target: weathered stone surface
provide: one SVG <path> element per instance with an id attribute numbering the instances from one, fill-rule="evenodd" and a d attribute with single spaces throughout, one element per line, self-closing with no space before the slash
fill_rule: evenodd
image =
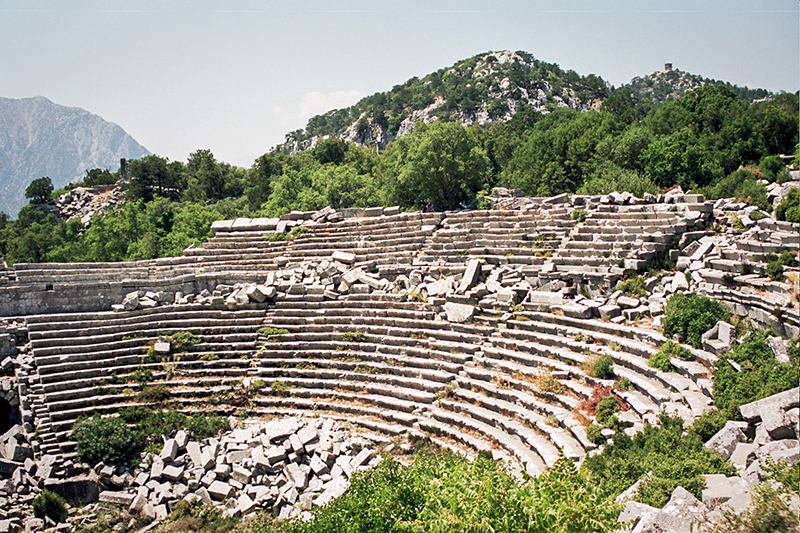
<path id="1" fill-rule="evenodd" d="M 474 305 L 459 304 L 451 302 L 446 302 L 443 308 L 446 314 L 448 322 L 460 323 L 469 322 L 475 314 L 476 309 Z"/>
<path id="2" fill-rule="evenodd" d="M 760 400 L 759 400 L 740 406 L 740 412 L 745 420 L 752 423 L 761 420 L 762 413 L 768 411 L 773 411 L 779 409 L 785 411 L 792 408 L 800 406 L 800 388 L 795 388 Z"/>
<path id="3" fill-rule="evenodd" d="M 716 450 L 726 459 L 730 458 L 738 443 L 742 443 L 747 441 L 746 436 L 740 427 L 733 421 L 728 421 L 726 425 L 705 443 L 705 447 Z"/>
<path id="4" fill-rule="evenodd" d="M 218 480 L 216 480 L 209 486 L 207 490 L 209 494 L 213 499 L 218 500 L 223 500 L 228 497 L 233 489 L 229 484 Z"/>

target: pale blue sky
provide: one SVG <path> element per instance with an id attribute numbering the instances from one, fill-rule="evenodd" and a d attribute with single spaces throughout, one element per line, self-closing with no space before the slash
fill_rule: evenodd
<path id="1" fill-rule="evenodd" d="M 81 107 L 121 126 L 153 153 L 184 161 L 190 152 L 209 147 L 219 159 L 248 168 L 255 158 L 283 140 L 285 133 L 305 126 L 309 116 L 355 103 L 359 98 L 488 50 L 522 50 L 581 74 L 596 73 L 616 86 L 663 68 L 665 61 L 689 72 L 742 85 L 795 92 L 800 86 L 800 17 L 797 0 L 722 1 L 538 1 L 417 1 L 407 2 L 252 0 L 139 1 L 127 0 L 0 0 L 0 97 L 19 98 L 41 95 L 61 105 Z"/>

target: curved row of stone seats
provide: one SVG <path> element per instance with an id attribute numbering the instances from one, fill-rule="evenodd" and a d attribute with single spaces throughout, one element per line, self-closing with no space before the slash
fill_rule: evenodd
<path id="1" fill-rule="evenodd" d="M 55 424 L 68 428 L 78 416 L 92 409 L 104 412 L 112 412 L 130 402 L 132 398 L 129 381 L 134 381 L 138 369 L 149 370 L 155 380 L 162 380 L 166 375 L 189 376 L 198 384 L 221 379 L 240 379 L 248 373 L 249 361 L 256 351 L 257 330 L 264 322 L 264 309 L 253 308 L 246 310 L 216 310 L 191 305 L 159 308 L 123 313 L 102 313 L 28 317 L 29 337 L 36 370 L 34 381 L 46 409 L 37 414 L 36 427 L 51 429 Z M 189 331 L 201 337 L 201 342 L 168 356 L 168 370 L 163 363 L 145 359 L 148 347 L 167 332 Z M 180 382 L 170 382 L 171 386 L 179 386 Z M 60 438 L 69 432 L 64 428 Z"/>
<path id="2" fill-rule="evenodd" d="M 443 431 L 441 424 L 461 420 L 450 431 L 464 425 L 464 417 L 476 433 L 479 426 L 495 446 L 500 446 L 519 460 L 531 472 L 539 471 L 556 459 L 561 448 L 568 457 L 579 458 L 583 456 L 583 444 L 590 446 L 578 421 L 561 406 L 544 407 L 542 398 L 523 391 L 516 393 L 527 398 L 525 404 L 538 407 L 520 421 L 518 412 L 509 409 L 507 400 L 492 400 L 496 395 L 487 396 L 484 407 L 472 407 L 473 399 L 465 399 L 466 390 L 444 387 L 452 383 L 486 391 L 486 384 L 469 377 L 477 371 L 460 352 L 474 353 L 493 328 L 425 321 L 410 324 L 408 318 L 380 317 L 384 321 L 401 323 L 404 327 L 399 330 L 385 329 L 381 323 L 362 318 L 359 307 L 350 312 L 333 307 L 337 303 L 347 306 L 349 302 L 323 302 L 320 309 L 304 310 L 297 306 L 293 309 L 285 302 L 277 302 L 282 311 L 273 324 L 300 332 L 273 336 L 260 353 L 258 374 L 266 380 L 285 382 L 290 395 L 321 398 L 334 397 L 341 400 L 373 402 L 385 411 L 384 417 L 394 412 L 413 411 L 421 408 L 439 424 L 438 431 Z M 430 383 L 428 393 L 447 395 L 466 401 L 468 406 L 452 400 L 434 405 L 418 393 L 414 386 L 410 392 L 399 390 L 396 385 L 407 381 L 408 386 L 415 384 L 415 377 L 427 378 Z M 451 353 L 439 351 L 429 342 L 432 335 L 442 339 L 450 327 L 462 330 L 449 341 Z M 355 344 L 340 342 L 341 331 L 366 332 L 366 342 L 356 344 L 358 349 L 347 349 Z M 547 425 L 551 436 L 541 435 L 548 414 L 564 423 L 569 430 Z M 532 442 L 537 442 L 544 459 L 530 449 Z M 494 426 L 490 430 L 485 428 L 487 415 L 490 411 Z M 370 376 L 377 378 L 384 386 L 370 385 Z M 412 423 L 417 418 L 407 414 L 400 418 Z M 326 305 L 337 314 L 329 316 L 324 313 Z M 401 377 L 387 385 L 387 375 Z M 453 362 L 438 361 L 453 356 L 459 357 Z M 538 434 L 531 431 L 524 423 L 537 427 Z M 333 328 L 327 340 L 320 339 Z M 471 329 L 482 335 L 468 335 Z M 286 316 L 295 310 L 298 317 Z M 572 437 L 572 430 L 583 438 Z M 404 336 L 390 335 L 399 332 Z"/>
<path id="3" fill-rule="evenodd" d="M 711 400 L 711 383 L 706 367 L 697 362 L 675 362 L 679 372 L 663 372 L 647 366 L 649 355 L 657 350 L 656 346 L 637 341 L 598 332 L 591 333 L 595 342 L 591 344 L 575 340 L 573 336 L 587 330 L 576 328 L 559 331 L 559 327 L 542 320 L 549 317 L 538 315 L 538 319 L 523 321 L 509 321 L 515 328 L 502 330 L 492 338 L 493 345 L 507 348 L 523 344 L 541 356 L 580 366 L 588 358 L 604 354 L 610 355 L 614 362 L 616 376 L 628 378 L 636 391 L 648 398 L 651 407 L 666 404 L 681 411 L 689 419 L 699 416 L 710 407 Z M 595 381 L 586 375 L 582 380 L 589 382 Z M 574 373 L 579 375 L 576 368 Z"/>
<path id="4" fill-rule="evenodd" d="M 437 231 L 428 241 L 422 251 L 419 263 L 464 263 L 465 256 L 484 258 L 488 263 L 540 265 L 561 243 L 575 223 L 569 219 L 569 210 L 558 209 L 527 211 L 483 210 L 448 213 L 443 222 L 443 228 Z"/>
<path id="5" fill-rule="evenodd" d="M 288 241 L 269 242 L 268 235 L 260 231 L 240 230 L 216 233 L 203 248 L 188 250 L 184 253 L 199 257 L 208 257 L 215 261 L 241 259 L 248 261 L 255 259 L 248 256 L 256 253 L 261 260 L 282 256 L 292 260 L 311 260 L 330 257 L 331 251 L 337 250 L 356 254 L 356 263 L 379 259 L 401 259 L 410 256 L 421 247 L 427 237 L 436 229 L 444 215 L 440 213 L 402 213 L 395 215 L 347 219 L 341 222 L 302 226 L 307 231 Z"/>
<path id="6" fill-rule="evenodd" d="M 118 282 L 130 280 L 138 280 L 153 281 L 171 279 L 193 273 L 196 260 L 188 256 L 126 262 L 84 263 L 17 263 L 13 266 L 18 284 L 84 282 Z"/>

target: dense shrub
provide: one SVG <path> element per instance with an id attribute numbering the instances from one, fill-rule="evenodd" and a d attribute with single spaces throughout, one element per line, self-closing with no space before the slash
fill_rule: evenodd
<path id="1" fill-rule="evenodd" d="M 722 412 L 717 409 L 711 409 L 696 419 L 690 428 L 689 431 L 695 434 L 704 442 L 708 441 L 716 433 L 723 428 L 728 419 L 724 415 Z"/>
<path id="2" fill-rule="evenodd" d="M 596 424 L 592 423 L 586 427 L 586 433 L 588 440 L 594 444 L 599 445 L 606 441 L 605 437 L 602 434 L 602 427 Z"/>
<path id="3" fill-rule="evenodd" d="M 32 505 L 35 517 L 42 519 L 48 517 L 56 523 L 61 523 L 66 521 L 68 514 L 66 503 L 61 496 L 48 490 L 45 490 L 33 500 Z"/>
<path id="4" fill-rule="evenodd" d="M 729 314 L 721 304 L 715 300 L 694 293 L 687 295 L 683 293 L 677 293 L 668 300 L 664 310 L 663 327 L 664 333 L 668 338 L 677 333 L 681 339 L 696 348 L 700 348 L 703 334 L 714 326 L 718 321 L 727 319 Z"/>
<path id="5" fill-rule="evenodd" d="M 622 281 L 617 285 L 616 289 L 621 291 L 628 296 L 635 297 L 640 297 L 647 296 L 647 291 L 645 287 L 644 278 L 640 275 L 635 275 Z"/>
<path id="6" fill-rule="evenodd" d="M 614 395 L 604 396 L 596 408 L 596 418 L 598 423 L 603 426 L 608 427 L 614 425 L 615 418 L 614 415 L 620 411 L 620 405 L 618 400 Z"/>
<path id="7" fill-rule="evenodd" d="M 613 360 L 610 355 L 604 354 L 597 358 L 593 365 L 593 372 L 594 376 L 600 379 L 610 379 L 614 377 Z"/>
<path id="8" fill-rule="evenodd" d="M 188 331 L 179 331 L 167 337 L 173 351 L 177 352 L 201 342 L 201 338 L 198 336 Z"/>
<path id="9" fill-rule="evenodd" d="M 571 533 L 613 531 L 618 527 L 616 520 L 621 507 L 606 496 L 599 495 L 588 478 L 577 472 L 572 462 L 562 459 L 552 469 L 538 477 L 519 482 L 497 462 L 481 458 L 471 462 L 462 457 L 448 454 L 428 457 L 417 456 L 410 466 L 404 466 L 390 459 L 384 460 L 377 468 L 354 474 L 349 491 L 326 507 L 313 509 L 313 519 L 307 522 L 295 520 L 280 530 L 293 533 L 332 532 L 456 532 L 467 531 Z"/>
<path id="10" fill-rule="evenodd" d="M 80 460 L 92 464 L 100 462 L 116 464 L 126 462 L 137 450 L 135 437 L 122 419 L 116 416 L 102 418 L 97 413 L 92 417 L 79 420 L 73 427 L 70 438 L 76 442 L 76 452 Z"/>
<path id="11" fill-rule="evenodd" d="M 668 340 L 660 348 L 656 353 L 652 354 L 648 362 L 648 366 L 665 371 L 673 371 L 674 367 L 671 363 L 671 358 L 674 357 L 687 361 L 693 360 L 693 356 L 689 350 L 678 344 Z"/>
<path id="12" fill-rule="evenodd" d="M 669 354 L 663 351 L 659 350 L 651 355 L 648 361 L 648 366 L 667 372 L 674 371 L 674 367 L 671 362 Z"/>
<path id="13" fill-rule="evenodd" d="M 784 221 L 797 223 L 800 222 L 800 190 L 797 188 L 792 188 L 787 194 L 776 208 L 775 213 L 776 219 Z"/>
<path id="14" fill-rule="evenodd" d="M 777 362 L 769 345 L 767 333 L 762 332 L 750 335 L 739 345 L 715 362 L 713 383 L 714 399 L 716 405 L 727 419 L 741 419 L 738 406 L 796 387 L 800 378 L 800 367 L 798 367 L 798 346 L 795 340 L 790 348 L 791 363 L 786 364 Z M 733 360 L 742 370 L 737 370 L 728 361 Z"/>
<path id="15" fill-rule="evenodd" d="M 646 425 L 643 431 L 632 438 L 622 433 L 616 433 L 613 444 L 605 446 L 602 454 L 585 458 L 582 468 L 589 472 L 598 493 L 615 497 L 649 472 L 654 472 L 649 480 L 643 483 L 635 500 L 650 505 L 661 507 L 666 503 L 677 486 L 681 486 L 699 498 L 705 483 L 700 474 L 715 473 L 734 475 L 735 469 L 716 452 L 705 448 L 699 436 L 691 432 L 684 434 L 683 419 L 663 413 L 659 417 L 659 427 Z"/>

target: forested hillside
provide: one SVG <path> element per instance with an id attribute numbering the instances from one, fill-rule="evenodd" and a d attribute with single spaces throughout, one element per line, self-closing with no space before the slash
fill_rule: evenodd
<path id="1" fill-rule="evenodd" d="M 313 149 L 292 154 L 264 153 L 248 170 L 218 162 L 210 150 L 197 150 L 184 163 L 153 155 L 130 162 L 131 181 L 126 185 L 125 200 L 116 210 L 95 215 L 87 229 L 78 219 L 60 220 L 47 205 L 30 204 L 21 210 L 17 221 L 0 218 L 0 254 L 9 262 L 84 261 L 119 261 L 179 254 L 186 246 L 206 240 L 212 220 L 245 216 L 275 216 L 293 209 L 312 210 L 329 205 L 335 208 L 400 204 L 404 209 L 417 210 L 431 200 L 438 211 L 478 204 L 480 196 L 496 186 L 519 188 L 529 195 L 550 195 L 564 193 L 598 194 L 626 190 L 639 196 L 676 185 L 704 193 L 711 198 L 735 196 L 770 212 L 763 181 L 787 181 L 790 175 L 778 155 L 793 154 L 797 165 L 798 127 L 798 93 L 781 95 L 750 103 L 725 86 L 706 85 L 653 108 L 652 99 L 625 87 L 610 92 L 598 109 L 557 108 L 546 114 L 525 106 L 508 121 L 467 127 L 455 122 L 418 123 L 412 132 L 387 145 L 382 151 L 332 138 L 318 143 Z M 587 95 L 594 96 L 608 88 L 577 79 L 570 92 L 583 83 Z M 29 190 L 33 202 L 45 203 L 46 195 Z M 796 207 L 779 211 L 782 218 L 796 217 Z"/>

